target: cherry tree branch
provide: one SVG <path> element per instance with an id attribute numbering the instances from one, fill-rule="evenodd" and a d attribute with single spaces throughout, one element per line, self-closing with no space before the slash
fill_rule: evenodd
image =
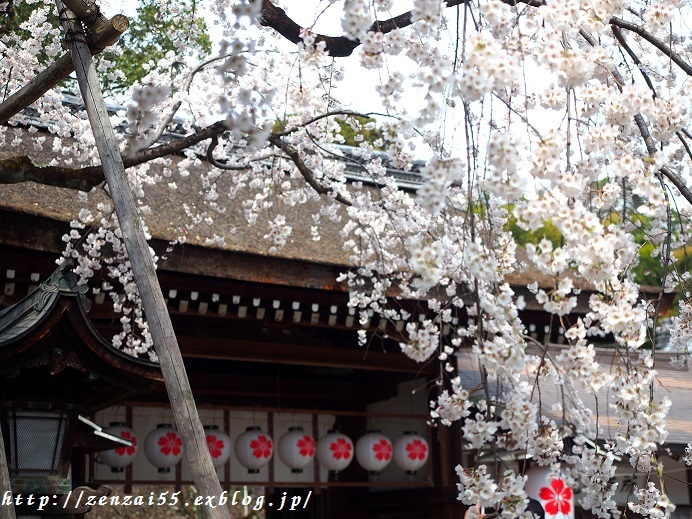
<path id="1" fill-rule="evenodd" d="M 270 27 L 283 37 L 292 43 L 297 44 L 303 41 L 301 34 L 303 28 L 288 16 L 285 10 L 275 5 L 269 0 L 262 0 L 262 12 L 259 25 Z M 331 36 L 319 34 L 315 34 L 315 43 L 325 42 L 325 49 L 331 57 L 343 57 L 350 56 L 357 47 L 361 45 L 361 40 L 353 40 L 345 36 Z M 412 25 L 412 11 L 407 12 L 389 19 L 375 21 L 368 30 L 372 32 L 379 32 L 385 34 Z M 544 0 L 501 0 L 506 4 L 511 5 L 524 4 L 538 7 L 546 4 Z M 471 0 L 447 0 L 445 4 L 447 8 L 469 3 Z"/>
<path id="2" fill-rule="evenodd" d="M 621 29 L 614 24 L 611 29 L 616 39 L 621 46 L 630 57 L 639 70 L 652 93 L 654 98 L 657 98 L 657 93 L 649 75 L 646 71 L 643 64 L 635 52 L 631 49 L 624 36 Z"/>
<path id="3" fill-rule="evenodd" d="M 680 176 L 666 165 L 660 168 L 659 172 L 674 184 L 684 198 L 690 203 L 692 203 L 692 192 Z M 647 151 L 652 158 L 657 151 L 656 143 L 651 134 L 644 118 L 640 113 L 634 116 L 635 122 L 644 141 Z M 614 78 L 618 88 L 621 92 L 625 84 L 624 79 L 618 70 L 614 67 L 609 70 Z M 594 37 L 586 31 L 581 30 L 580 34 L 591 46 L 596 46 L 599 44 Z M 624 40 L 620 41 L 619 34 L 615 31 L 613 32 L 621 45 L 624 43 L 625 50 L 633 53 Z"/>
<path id="4" fill-rule="evenodd" d="M 101 166 L 94 166 L 82 168 L 71 168 L 56 166 L 37 166 L 29 156 L 20 156 L 0 160 L 0 184 L 12 184 L 32 181 L 39 184 L 78 190 L 87 192 L 105 180 Z"/>
<path id="5" fill-rule="evenodd" d="M 232 164 L 221 162 L 214 157 L 213 154 L 214 149 L 218 146 L 218 136 L 211 137 L 212 138 L 206 154 L 207 161 L 213 166 L 219 169 L 227 171 L 242 171 L 251 169 L 252 163 L 264 161 L 272 157 L 276 157 L 279 155 L 271 154 L 263 155 L 249 160 L 243 164 Z"/>
<path id="6" fill-rule="evenodd" d="M 328 117 L 340 115 L 354 117 L 368 118 L 371 114 L 366 114 L 345 110 L 337 110 L 335 111 L 331 111 L 314 117 L 293 127 L 281 132 L 275 132 L 274 135 L 278 137 L 289 135 L 315 122 Z"/>
<path id="7" fill-rule="evenodd" d="M 101 183 L 105 180 L 102 165 L 79 168 L 70 168 L 58 166 L 38 166 L 27 156 L 0 159 L 0 184 L 11 184 L 31 181 L 45 185 L 73 189 L 87 192 Z M 140 151 L 134 156 L 122 156 L 126 169 L 155 159 L 180 152 L 204 140 L 221 134 L 227 129 L 224 121 L 219 121 L 195 133 L 181 139 L 175 140 L 166 144 Z"/>
<path id="8" fill-rule="evenodd" d="M 271 0 L 262 0 L 262 12 L 260 20 L 260 25 L 272 28 L 283 37 L 292 43 L 297 44 L 303 41 L 301 34 L 303 28 L 288 16 L 285 10 L 273 4 Z M 613 17 L 607 22 L 612 25 L 635 33 L 650 43 L 674 62 L 688 75 L 692 75 L 692 66 L 663 41 L 657 38 L 642 26 L 617 17 Z M 343 57 L 350 56 L 357 47 L 361 45 L 360 40 L 353 40 L 345 36 L 331 36 L 320 34 L 315 34 L 315 43 L 326 42 L 325 50 L 333 57 Z M 372 32 L 379 32 L 385 34 L 412 25 L 412 11 L 407 12 L 389 19 L 375 21 L 368 30 Z M 504 4 L 513 5 L 524 4 L 528 6 L 539 7 L 547 4 L 544 0 L 502 0 Z M 471 0 L 446 0 L 445 7 L 452 7 L 469 3 Z"/>
<path id="9" fill-rule="evenodd" d="M 0 159 L 0 184 L 11 184 L 31 181 L 45 185 L 73 189 L 88 192 L 105 180 L 102 165 L 80 168 L 71 168 L 56 166 L 38 166 L 27 156 Z M 219 121 L 182 139 L 174 140 L 166 144 L 143 150 L 132 156 L 122 156 L 125 169 L 159 158 L 180 152 L 206 139 L 213 139 L 206 154 L 209 158 L 218 143 L 218 136 L 228 130 L 224 121 Z M 271 134 L 268 141 L 278 148 L 290 158 L 306 181 L 317 193 L 332 196 L 339 202 L 345 205 L 352 205 L 349 201 L 318 182 L 313 172 L 305 163 L 296 149 L 281 139 L 281 134 Z M 223 170 L 246 169 L 250 166 L 233 166 L 220 163 L 212 158 L 211 164 Z M 306 125 L 327 116 L 323 114 L 312 119 Z M 349 113 L 347 115 L 361 115 Z M 291 129 L 291 133 L 296 129 Z"/>
<path id="10" fill-rule="evenodd" d="M 291 160 L 295 165 L 305 180 L 317 193 L 327 195 L 332 197 L 339 202 L 348 206 L 352 206 L 351 202 L 347 200 L 340 195 L 333 192 L 333 190 L 319 183 L 316 178 L 312 170 L 306 165 L 298 151 L 289 144 L 282 140 L 279 136 L 272 134 L 269 138 L 269 142 L 284 152 Z"/>
<path id="11" fill-rule="evenodd" d="M 692 76 L 692 66 L 688 63 L 678 54 L 673 51 L 671 47 L 661 40 L 655 37 L 642 26 L 614 17 L 608 21 L 612 25 L 635 33 L 650 43 L 665 55 L 668 57 L 688 75 Z"/>

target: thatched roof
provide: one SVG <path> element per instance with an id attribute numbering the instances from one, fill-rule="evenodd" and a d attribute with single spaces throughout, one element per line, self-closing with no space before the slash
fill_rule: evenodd
<path id="1" fill-rule="evenodd" d="M 303 261 L 323 265 L 342 267 L 352 266 L 340 232 L 347 217 L 345 208 L 340 208 L 341 222 L 335 222 L 323 217 L 319 225 L 321 239 L 315 242 L 309 229 L 316 224 L 312 216 L 320 212 L 321 202 L 313 200 L 292 206 L 276 203 L 266 211 L 266 218 L 258 218 L 254 225 L 247 222 L 241 202 L 254 196 L 255 192 L 247 187 L 237 195 L 236 200 L 225 204 L 228 210 L 223 214 L 209 213 L 214 219 L 213 225 L 198 224 L 187 235 L 187 243 L 221 251 L 241 253 L 279 259 Z M 147 187 L 148 201 L 153 213 L 145 218 L 153 238 L 168 241 L 176 240 L 182 231 L 191 221 L 182 207 L 187 204 L 200 211 L 207 209 L 206 202 L 200 194 L 201 186 L 200 176 L 212 171 L 212 166 L 201 160 L 196 174 L 186 178 L 170 178 L 177 181 L 177 190 L 170 190 L 164 182 Z M 25 182 L 13 185 L 0 185 L 0 209 L 46 217 L 59 221 L 70 222 L 84 205 L 84 194 L 77 191 Z M 514 287 L 523 287 L 534 282 L 545 288 L 553 288 L 554 280 L 540 272 L 528 262 L 526 252 L 520 248 L 517 252 L 517 269 L 506 278 Z M 27 154 L 38 164 L 47 164 L 53 157 L 49 136 L 42 150 L 36 150 L 30 138 L 25 138 L 18 147 L 0 148 L 0 159 Z M 287 223 L 292 227 L 292 234 L 283 248 L 272 250 L 272 243 L 263 237 L 269 232 L 268 222 L 278 214 L 285 214 Z M 574 287 L 585 291 L 580 300 L 578 311 L 585 311 L 588 291 L 594 288 L 575 276 Z M 219 196 L 223 197 L 233 182 L 233 171 L 228 171 L 218 180 Z M 94 207 L 98 201 L 108 201 L 104 194 L 90 193 L 89 204 Z M 223 237 L 223 243 L 208 244 L 207 239 L 215 235 Z M 526 300 L 533 309 L 541 309 L 530 295 Z M 160 172 L 163 166 L 153 164 L 151 170 Z M 643 287 L 644 292 L 658 291 L 650 287 Z M 181 157 L 173 157 L 173 161 L 180 161 Z"/>
<path id="2" fill-rule="evenodd" d="M 291 207 L 274 207 L 267 211 L 268 220 L 279 214 L 285 214 L 289 225 L 293 228 L 292 234 L 285 246 L 277 251 L 269 251 L 271 245 L 264 237 L 269 231 L 266 221 L 260 218 L 255 225 L 248 224 L 240 203 L 251 190 L 237 196 L 238 202 L 227 204 L 228 208 L 225 214 L 209 213 L 214 219 L 214 226 L 199 224 L 187 237 L 187 243 L 206 247 L 206 239 L 216 234 L 224 238 L 224 245 L 214 244 L 210 246 L 233 252 L 242 252 L 286 259 L 294 259 L 330 265 L 349 265 L 347 252 L 343 251 L 343 241 L 340 235 L 341 223 L 336 223 L 323 218 L 320 225 L 322 239 L 318 242 L 312 239 L 309 227 L 315 225 L 313 215 L 319 212 L 319 204 L 313 201 Z M 185 179 L 177 179 L 177 190 L 172 190 L 164 183 L 147 187 L 148 201 L 153 213 L 145 219 L 152 237 L 166 241 L 177 240 L 181 229 L 191 222 L 183 208 L 183 204 L 193 205 L 204 211 L 205 202 L 200 195 L 201 181 L 192 175 Z M 75 219 L 80 209 L 84 206 L 83 193 L 74 190 L 42 185 L 31 182 L 25 182 L 20 184 L 0 185 L 0 208 L 22 213 L 42 216 L 65 222 Z M 35 150 L 29 138 L 19 146 L 0 149 L 0 159 L 21 155 L 29 155 L 36 164 L 47 164 L 52 157 L 49 144 L 40 151 Z M 224 186 L 232 182 L 233 172 L 227 172 L 220 181 L 220 196 L 224 196 Z M 104 194 L 90 193 L 89 206 L 95 206 L 98 201 L 108 201 Z M 212 166 L 203 161 L 199 168 L 200 175 L 208 172 Z M 155 165 L 151 169 L 162 167 Z"/>

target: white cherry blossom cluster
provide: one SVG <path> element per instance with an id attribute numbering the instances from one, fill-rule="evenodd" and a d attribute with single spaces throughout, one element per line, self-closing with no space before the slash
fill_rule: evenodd
<path id="1" fill-rule="evenodd" d="M 438 158 L 433 158 L 420 173 L 427 179 L 418 191 L 418 202 L 425 208 L 432 213 L 438 213 L 446 206 L 446 190 L 452 183 L 459 178 L 461 169 L 464 166 L 458 161 L 445 160 Z"/>
<path id="2" fill-rule="evenodd" d="M 413 22 L 424 21 L 426 22 L 431 26 L 439 25 L 441 18 L 441 14 L 443 3 L 441 0 L 421 0 L 416 2 L 414 7 L 411 11 L 411 18 Z"/>
<path id="3" fill-rule="evenodd" d="M 385 47 L 384 36 L 381 32 L 376 32 L 370 31 L 364 36 L 363 40 L 360 63 L 363 68 L 368 69 L 376 69 L 381 67 L 384 63 L 384 56 L 383 56 Z"/>
<path id="4" fill-rule="evenodd" d="M 110 205 L 102 202 L 97 205 L 95 212 L 85 209 L 80 210 L 77 218 L 71 222 L 72 231 L 62 237 L 66 245 L 63 254 L 58 263 L 62 264 L 66 258 L 73 258 L 77 263 L 74 272 L 79 276 L 78 284 L 88 284 L 98 273 L 102 273 L 101 282 L 92 288 L 92 294 L 96 296 L 102 292 L 109 297 L 113 305 L 113 311 L 120 316 L 121 331 L 112 337 L 113 346 L 127 354 L 148 359 L 155 362 L 159 359 L 153 349 L 153 343 L 143 311 L 141 302 L 116 215 Z M 158 259 L 154 251 L 150 249 L 154 262 Z"/>
<path id="5" fill-rule="evenodd" d="M 467 417 L 462 428 L 464 441 L 469 443 L 473 449 L 479 449 L 484 445 L 491 442 L 500 424 L 496 421 L 486 420 L 486 415 L 479 412 L 472 416 Z"/>
<path id="6" fill-rule="evenodd" d="M 527 395 L 521 392 L 517 392 L 509 397 L 500 414 L 500 428 L 509 431 L 498 435 L 498 445 L 510 451 L 515 450 L 525 450 L 529 444 L 533 433 L 537 428 L 537 422 L 538 410 L 536 404 L 527 399 Z"/>
<path id="7" fill-rule="evenodd" d="M 594 75 L 597 66 L 603 62 L 607 61 L 607 56 L 601 48 L 576 48 L 564 41 L 559 32 L 546 34 L 544 42 L 545 51 L 542 55 L 542 63 L 557 75 L 558 85 L 569 88 L 582 85 Z"/>
<path id="8" fill-rule="evenodd" d="M 562 454 L 564 447 L 561 428 L 558 427 L 554 421 L 543 418 L 541 424 L 537 427 L 532 427 L 531 433 L 533 437 L 527 448 L 527 452 L 532 455 L 536 462 L 540 466 L 554 466 Z"/>
<path id="9" fill-rule="evenodd" d="M 270 232 L 264 236 L 264 239 L 269 241 L 273 244 L 270 248 L 270 252 L 274 252 L 285 245 L 292 232 L 292 227 L 286 224 L 286 218 L 282 215 L 277 215 L 274 220 L 268 222 Z"/>
<path id="10" fill-rule="evenodd" d="M 476 505 L 471 510 L 474 517 L 484 517 L 477 509 L 491 508 L 495 509 L 499 517 L 531 518 L 533 514 L 526 512 L 528 498 L 524 490 L 526 477 L 506 470 L 497 483 L 490 475 L 486 465 L 481 465 L 474 468 L 465 468 L 458 465 L 455 470 L 461 482 L 457 484 L 459 491 L 458 499 L 463 503 L 469 505 Z"/>
<path id="11" fill-rule="evenodd" d="M 373 20 L 368 3 L 364 0 L 346 0 L 343 17 L 341 22 L 341 26 L 344 32 L 345 36 L 353 40 L 365 37 L 373 22 Z"/>
<path id="12" fill-rule="evenodd" d="M 618 487 L 618 483 L 614 482 L 616 470 L 615 455 L 609 451 L 604 454 L 597 453 L 596 449 L 584 448 L 579 456 L 572 456 L 572 472 L 576 480 L 581 485 L 578 499 L 581 506 L 592 511 L 597 517 L 605 519 L 620 516 L 614 497 Z"/>
<path id="13" fill-rule="evenodd" d="M 298 48 L 302 63 L 309 66 L 321 66 L 327 63 L 328 59 L 328 55 L 325 49 L 327 44 L 323 41 L 317 42 L 314 34 L 309 30 L 305 29 L 301 32 L 302 42 L 298 44 Z"/>
<path id="14" fill-rule="evenodd" d="M 463 503 L 469 505 L 477 505 L 481 507 L 495 507 L 503 497 L 503 493 L 491 476 L 486 465 L 480 465 L 476 467 L 469 468 L 465 468 L 459 465 L 455 470 L 460 480 L 457 485 L 459 492 L 458 499 Z"/>
<path id="15" fill-rule="evenodd" d="M 492 167 L 488 176 L 482 184 L 485 189 L 506 200 L 512 201 L 519 197 L 519 193 L 525 192 L 526 178 L 525 172 L 520 169 L 522 159 L 517 139 L 507 132 L 495 132 L 488 143 L 488 163 Z"/>
<path id="16" fill-rule="evenodd" d="M 404 342 L 400 342 L 400 348 L 405 355 L 417 362 L 424 362 L 430 358 L 440 346 L 439 328 L 430 320 L 426 320 L 421 323 L 409 322 L 406 326 L 406 332 L 409 338 Z"/>
<path id="17" fill-rule="evenodd" d="M 593 344 L 588 344 L 584 337 L 580 337 L 568 348 L 560 352 L 555 358 L 555 362 L 566 376 L 569 375 L 576 383 L 592 393 L 598 392 L 601 388 L 609 385 L 612 381 L 613 376 L 607 373 L 603 373 L 600 368 L 599 363 L 595 361 L 595 352 Z M 579 323 L 568 330 L 566 336 L 571 337 L 575 333 L 575 329 L 579 329 L 585 337 L 586 331 L 580 319 Z"/>
<path id="18" fill-rule="evenodd" d="M 448 426 L 460 419 L 469 416 L 472 403 L 469 399 L 470 397 L 468 390 L 462 388 L 459 377 L 456 377 L 451 380 L 451 391 L 446 389 L 439 394 L 436 401 L 430 401 L 431 412 L 430 415 L 433 420 L 439 420 L 444 425 Z"/>
<path id="19" fill-rule="evenodd" d="M 637 293 L 636 286 L 631 283 L 626 282 L 621 285 L 623 289 L 612 298 L 599 297 L 598 295 L 592 295 L 589 300 L 590 312 L 586 315 L 590 322 L 597 321 L 600 328 L 606 333 L 612 333 L 616 341 L 624 346 L 635 349 L 640 347 L 646 339 L 646 311 L 644 307 L 636 302 Z"/>
<path id="20" fill-rule="evenodd" d="M 672 0 L 668 1 L 664 0 L 653 0 L 644 13 L 644 18 L 649 26 L 654 30 L 661 29 L 668 26 L 676 10 L 681 8 L 687 4 L 687 0 Z"/>
<path id="21" fill-rule="evenodd" d="M 670 340 L 669 344 L 672 351 L 677 355 L 671 358 L 671 363 L 675 366 L 682 368 L 686 365 L 686 363 L 692 352 L 692 303 L 688 301 L 682 301 L 680 304 L 680 312 L 678 316 L 673 317 L 671 324 Z"/>
<path id="22" fill-rule="evenodd" d="M 392 0 L 328 2 L 330 12 L 340 8 L 343 34 L 358 43 L 361 66 L 373 70 L 385 114 L 376 118 L 383 137 L 369 144 L 361 134 L 353 155 L 368 183 L 349 180 L 336 142 L 344 142 L 336 118 L 326 112 L 360 108 L 343 104 L 339 68 L 313 26 L 301 30 L 297 58 L 269 29 L 256 26 L 263 2 L 245 0 L 232 5 L 204 1 L 225 40 L 214 60 L 202 66 L 183 44 L 186 38 L 175 33 L 176 49 L 162 60 L 146 64 L 148 75 L 132 90 L 130 108 L 112 119 L 130 127 L 135 152 L 154 145 L 162 115 L 180 115 L 182 132 L 189 136 L 222 120 L 226 125 L 213 153 L 215 161 L 238 168 L 231 173 L 203 163 L 208 139 L 184 151 L 184 157 L 162 159 L 127 170 L 144 221 L 153 217 L 147 203 L 149 187 L 161 183 L 180 193 L 184 182 L 198 182 L 200 195 L 181 203 L 176 241 L 222 246 L 231 230 L 219 216 L 236 207 L 267 241 L 266 254 L 279 255 L 293 234 L 292 208 L 309 203 L 318 208 L 305 229 L 311 239 L 325 239 L 320 227 L 326 219 L 339 224 L 349 266 L 339 279 L 349 287 L 350 306 L 359 320 L 358 342 L 367 345 L 375 318 L 405 325 L 388 338 L 418 363 L 437 358 L 441 367 L 440 391 L 431 401 L 431 419 L 446 426 L 464 418 L 464 440 L 484 453 L 488 444 L 531 453 L 542 464 L 569 466 L 572 480 L 581 484 L 580 502 L 600 517 L 615 516 L 614 454 L 626 454 L 637 470 L 649 475 L 661 467 L 654 454 L 666 439 L 665 418 L 671 402 L 659 395 L 651 358 L 638 355 L 652 321 L 633 276 L 643 238 L 655 248 L 652 255 L 672 270 L 673 250 L 689 243 L 689 231 L 669 229 L 669 221 L 689 225 L 690 209 L 672 210 L 679 197 L 660 171 L 664 166 L 684 180 L 691 170 L 689 153 L 690 89 L 678 67 L 692 52 L 679 14 L 684 1 L 552 0 L 539 7 L 493 0 L 460 5 L 460 23 L 441 0 L 413 2 L 413 26 L 384 34 L 372 31 L 374 20 L 397 15 Z M 106 205 L 78 214 L 66 241 L 65 255 L 74 258 L 80 281 L 108 294 L 123 328 L 112 342 L 126 353 L 155 359 L 117 221 Z M 99 164 L 84 113 L 67 110 L 56 90 L 34 104 L 32 115 L 51 135 L 37 135 L 22 113 L 0 128 L 0 145 L 9 148 L 30 147 L 54 153 L 51 165 L 74 167 Z M 50 23 L 48 3 L 33 12 L 24 41 L 11 34 L 0 38 L 0 85 L 11 94 L 43 67 L 37 51 L 51 57 L 61 52 L 59 31 Z M 510 473 L 500 476 L 483 467 L 458 469 L 460 497 L 467 504 L 494 508 L 506 517 L 521 517 L 524 511 L 523 477 Z M 610 386 L 610 404 L 620 428 L 611 453 L 578 446 L 566 453 L 563 437 L 568 425 L 592 441 L 598 437 L 595 417 L 578 396 L 578 387 L 593 393 Z M 566 329 L 567 345 L 539 344 L 522 313 L 528 304 L 507 276 L 513 272 L 542 275 L 526 282 L 541 307 Z M 386 149 L 391 166 L 407 172 L 414 157 L 432 157 L 420 172 L 424 181 L 415 194 L 398 186 L 373 148 Z M 454 374 L 458 348 L 469 348 L 483 371 L 482 385 L 469 391 Z M 687 293 L 671 329 L 672 344 L 681 358 L 689 356 L 691 309 Z M 663 518 L 670 508 L 663 495 L 643 490 L 632 503 L 640 513 Z M 597 339 L 606 336 L 617 344 L 618 369 L 610 374 L 595 361 Z M 619 18 L 656 39 L 657 44 L 622 29 L 638 64 L 614 37 L 612 19 Z M 565 397 L 560 407 L 546 413 L 535 393 L 552 384 Z M 588 311 L 569 329 L 565 317 L 577 308 L 578 287 L 591 292 Z M 272 130 L 299 155 L 309 175 L 283 150 L 266 144 Z M 398 310 L 392 294 L 419 302 L 422 319 Z M 523 256 L 513 225 L 532 234 Z M 686 282 L 686 275 L 667 273 L 665 290 Z M 500 394 L 475 400 L 495 383 L 502 386 Z M 103 74 L 118 74 L 106 59 L 98 67 Z M 90 193 L 86 204 L 93 209 L 97 193 Z M 550 421 L 560 411 L 567 424 Z M 162 0 L 161 10 L 178 8 Z"/>
<path id="23" fill-rule="evenodd" d="M 666 495 L 661 492 L 650 480 L 644 488 L 635 488 L 634 495 L 637 501 L 628 501 L 628 508 L 634 512 L 646 517 L 650 517 L 653 519 L 669 519 L 676 508 L 670 501 Z"/>
<path id="24" fill-rule="evenodd" d="M 472 347 L 473 352 L 478 355 L 480 363 L 486 368 L 507 375 L 520 372 L 525 368 L 526 364 L 525 343 L 519 334 L 508 328 L 506 335 L 497 335 L 491 339 L 487 339 L 474 343 Z"/>
<path id="25" fill-rule="evenodd" d="M 519 72 L 519 65 L 514 55 L 508 55 L 505 49 L 488 34 L 479 33 L 469 38 L 467 45 L 467 54 L 460 74 L 455 77 L 454 88 L 456 92 L 464 101 L 477 101 L 495 89 L 511 86 Z"/>
<path id="26" fill-rule="evenodd" d="M 619 425 L 615 443 L 618 451 L 629 455 L 631 464 L 635 469 L 647 472 L 659 466 L 654 455 L 660 445 L 664 443 L 668 434 L 665 419 L 672 403 L 666 395 L 659 402 L 651 398 L 650 388 L 656 374 L 650 352 L 642 352 L 638 363 L 632 363 L 628 370 L 619 369 L 612 381 L 610 406 L 615 412 Z"/>
<path id="27" fill-rule="evenodd" d="M 629 2 L 622 0 L 600 0 L 584 2 L 577 0 L 560 0 L 540 7 L 540 13 L 549 25 L 557 30 L 573 33 L 582 28 L 591 32 L 604 32 L 608 27 L 606 20 L 613 16 L 617 16 L 628 7 Z"/>
<path id="28" fill-rule="evenodd" d="M 681 458 L 684 463 L 689 466 L 692 466 L 692 442 L 689 442 L 686 447 L 684 453 L 683 457 Z"/>

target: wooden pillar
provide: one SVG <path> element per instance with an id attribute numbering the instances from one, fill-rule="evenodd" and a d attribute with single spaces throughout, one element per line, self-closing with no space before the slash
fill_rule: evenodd
<path id="1" fill-rule="evenodd" d="M 0 500 L 6 495 L 11 495 L 11 485 L 9 475 L 9 470 L 5 450 L 5 444 L 3 435 L 2 426 L 0 426 Z M 0 519 L 15 519 L 15 512 L 13 504 L 8 506 L 0 504 Z"/>
<path id="2" fill-rule="evenodd" d="M 440 503 L 435 512 L 435 519 L 458 519 L 462 517 L 466 507 L 455 499 L 457 479 L 455 467 L 462 462 L 461 442 L 462 438 L 461 429 L 458 423 L 454 423 L 450 426 L 440 425 L 436 431 L 436 440 L 434 444 L 433 457 L 435 480 L 435 485 L 442 496 L 450 495 L 449 499 L 441 499 Z"/>
<path id="3" fill-rule="evenodd" d="M 216 471 L 212 463 L 204 432 L 194 400 L 179 347 L 156 274 L 156 270 L 137 210 L 137 206 L 130 188 L 117 141 L 105 104 L 95 67 L 81 24 L 60 0 L 55 0 L 71 53 L 78 82 L 116 212 L 132 269 L 156 351 L 177 428 L 183 441 L 194 483 L 200 495 L 209 496 L 220 496 L 222 491 Z M 202 512 L 205 519 L 230 519 L 229 508 L 202 506 Z"/>

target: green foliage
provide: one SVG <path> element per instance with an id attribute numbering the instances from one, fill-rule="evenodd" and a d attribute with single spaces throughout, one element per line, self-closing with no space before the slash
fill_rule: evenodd
<path id="1" fill-rule="evenodd" d="M 340 135 L 344 139 L 338 143 L 350 146 L 359 146 L 362 142 L 366 142 L 372 145 L 375 150 L 384 150 L 386 143 L 386 137 L 381 130 L 376 127 L 376 119 L 370 117 L 352 116 L 348 118 L 348 122 L 340 119 L 335 119 L 340 129 L 334 135 Z M 285 120 L 276 120 L 272 128 L 272 133 L 279 133 L 287 129 Z M 379 138 L 381 140 L 376 145 Z"/>
<path id="2" fill-rule="evenodd" d="M 156 62 L 162 59 L 168 52 L 173 51 L 181 44 L 203 56 L 210 54 L 212 46 L 205 23 L 201 17 L 197 16 L 195 0 L 182 0 L 169 5 L 166 10 L 162 10 L 162 4 L 154 0 L 142 0 L 138 8 L 136 17 L 130 20 L 130 28 L 121 38 L 118 44 L 123 50 L 121 55 L 111 52 L 104 52 L 104 56 L 114 62 L 116 66 L 124 75 L 124 80 L 105 80 L 105 89 L 112 92 L 121 92 L 144 77 L 147 73 L 146 64 L 151 61 Z"/>
<path id="3" fill-rule="evenodd" d="M 529 243 L 538 244 L 541 240 L 546 239 L 552 243 L 554 248 L 561 246 L 562 237 L 561 232 L 549 221 L 545 223 L 542 227 L 534 231 L 528 231 L 523 229 L 517 224 L 517 220 L 510 207 L 509 214 L 508 229 L 518 245 L 523 246 Z"/>
<path id="4" fill-rule="evenodd" d="M 633 214 L 629 216 L 636 226 L 633 232 L 635 243 L 639 246 L 638 264 L 629 266 L 636 282 L 642 285 L 660 286 L 664 270 L 660 255 L 652 255 L 655 247 L 650 240 L 651 222 L 647 217 L 639 214 Z M 517 225 L 517 220 L 513 213 L 513 207 L 509 207 L 509 219 L 507 227 L 518 245 L 523 246 L 529 243 L 538 244 L 543 238 L 548 240 L 556 247 L 560 247 L 562 240 L 562 236 L 559 230 L 549 221 L 535 231 L 526 231 Z M 684 247 L 672 252 L 677 261 L 671 267 L 681 272 L 689 271 L 692 267 L 692 259 L 689 254 L 692 248 Z M 616 212 L 610 212 L 602 220 L 604 225 L 621 222 L 621 215 Z M 673 218 L 673 228 L 680 225 L 679 219 Z"/>
<path id="5" fill-rule="evenodd" d="M 32 36 L 31 32 L 20 27 L 23 23 L 28 21 L 32 14 L 39 8 L 45 5 L 39 1 L 30 4 L 25 1 L 10 0 L 5 11 L 0 14 L 0 37 L 9 36 L 11 35 L 15 42 L 23 42 L 27 40 Z M 49 59 L 46 53 L 41 49 L 38 53 L 38 60 L 43 65 L 49 64 L 52 59 Z M 59 22 L 57 16 L 54 16 L 52 22 L 53 27 L 59 27 Z M 51 8 L 51 12 L 55 10 L 55 5 L 48 4 Z M 54 36 L 47 35 L 52 43 Z"/>
<path id="6" fill-rule="evenodd" d="M 114 63 L 116 68 L 124 75 L 124 79 L 116 77 L 103 77 L 104 91 L 108 93 L 121 93 L 134 83 L 142 79 L 147 74 L 146 63 L 160 61 L 169 51 L 175 51 L 178 45 L 183 45 L 193 52 L 203 56 L 210 54 L 212 46 L 205 22 L 197 14 L 195 0 L 181 0 L 175 3 L 163 4 L 153 0 L 142 0 L 138 7 L 136 16 L 130 20 L 130 27 L 116 45 L 122 50 L 122 54 L 107 50 L 101 55 Z M 3 17 L 0 21 L 0 36 L 13 33 L 19 42 L 26 40 L 31 36 L 29 32 L 20 28 L 21 24 L 29 19 L 33 12 L 44 4 L 40 2 L 30 3 L 11 0 Z M 46 65 L 51 61 L 44 55 L 39 54 L 39 60 Z M 53 22 L 54 27 L 58 27 L 59 21 L 55 15 Z M 62 85 L 70 84 L 69 80 Z"/>
<path id="7" fill-rule="evenodd" d="M 369 117 L 349 117 L 349 122 L 341 120 L 337 120 L 340 129 L 338 133 L 344 138 L 343 144 L 351 146 L 357 146 L 363 142 L 370 143 L 374 149 L 380 150 L 384 149 L 384 136 L 382 132 L 375 127 L 371 129 L 368 128 L 375 125 L 376 119 Z M 379 139 L 381 139 L 379 146 L 374 143 Z"/>
<path id="8" fill-rule="evenodd" d="M 19 34 L 21 39 L 26 39 L 29 35 L 28 31 L 19 28 L 20 24 L 28 18 L 35 8 L 35 6 L 22 2 L 18 3 L 12 0 L 10 0 L 6 9 L 3 13 L 3 16 L 0 20 L 0 35 L 15 33 Z"/>

